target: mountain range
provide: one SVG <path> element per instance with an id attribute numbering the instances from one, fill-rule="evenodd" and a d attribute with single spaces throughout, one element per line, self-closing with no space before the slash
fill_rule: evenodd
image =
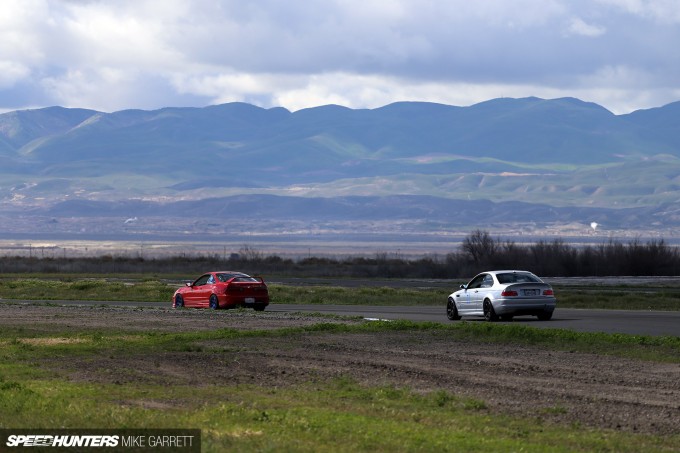
<path id="1" fill-rule="evenodd" d="M 255 229 L 262 219 L 272 222 L 410 221 L 413 229 L 507 228 L 512 229 L 589 225 L 595 221 L 616 231 L 635 231 L 645 234 L 675 235 L 679 217 L 676 207 L 680 196 L 680 102 L 618 116 L 601 106 L 576 99 L 500 98 L 467 107 L 418 102 L 401 102 L 374 109 L 353 109 L 332 105 L 291 112 L 283 108 L 266 109 L 238 102 L 201 108 L 165 108 L 151 111 L 129 110 L 107 113 L 84 109 L 53 107 L 0 114 L 0 231 L 10 231 L 17 215 L 52 219 L 130 217 L 177 218 L 183 229 L 200 233 L 200 227 L 187 228 L 187 218 L 247 218 Z"/>

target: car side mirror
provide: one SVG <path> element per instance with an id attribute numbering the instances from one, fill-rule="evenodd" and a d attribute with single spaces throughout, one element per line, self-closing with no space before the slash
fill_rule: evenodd
<path id="1" fill-rule="evenodd" d="M 461 284 L 460 287 L 460 289 L 467 289 L 467 285 L 463 284 Z"/>
<path id="2" fill-rule="evenodd" d="M 191 287 L 192 285 L 192 283 L 191 282 L 186 282 L 185 284 L 187 287 Z"/>

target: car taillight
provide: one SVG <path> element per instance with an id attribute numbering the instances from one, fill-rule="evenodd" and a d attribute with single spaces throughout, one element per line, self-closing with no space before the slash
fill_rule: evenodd
<path id="1" fill-rule="evenodd" d="M 543 291 L 543 295 L 546 296 L 550 296 L 554 295 L 554 293 L 552 289 L 547 289 Z"/>
<path id="2" fill-rule="evenodd" d="M 513 290 L 504 290 L 501 294 L 501 296 L 505 297 L 509 297 L 518 296 L 518 292 Z"/>

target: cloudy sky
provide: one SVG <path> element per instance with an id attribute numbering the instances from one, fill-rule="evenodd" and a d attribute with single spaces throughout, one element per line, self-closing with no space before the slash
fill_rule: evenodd
<path id="1" fill-rule="evenodd" d="M 339 104 L 354 108 L 374 108 L 397 101 L 418 100 L 465 106 L 496 97 L 576 97 L 601 104 L 615 113 L 660 106 L 680 99 L 680 0 L 108 0 L 0 0 L 0 111 L 53 106 L 84 107 L 108 112 L 130 108 L 153 109 L 168 106 L 202 106 L 241 100 L 264 107 L 282 106 L 292 110 L 327 104 Z"/>

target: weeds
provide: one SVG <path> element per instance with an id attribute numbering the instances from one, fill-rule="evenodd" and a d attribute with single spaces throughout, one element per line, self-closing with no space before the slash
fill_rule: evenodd
<path id="1" fill-rule="evenodd" d="M 197 386 L 141 384 L 132 379 L 124 385 L 62 379 L 59 375 L 36 371 L 36 365 L 46 354 L 66 362 L 97 356 L 121 357 L 133 353 L 150 359 L 153 367 L 159 367 L 158 354 L 179 350 L 210 356 L 217 354 L 204 341 L 222 338 L 240 341 L 257 336 L 295 337 L 300 335 L 399 332 L 414 330 L 428 331 L 435 335 L 458 336 L 487 341 L 512 341 L 558 346 L 565 340 L 594 344 L 609 350 L 613 344 L 624 344 L 628 347 L 680 348 L 679 341 L 636 338 L 629 341 L 623 336 L 580 334 L 567 338 L 564 333 L 538 330 L 527 339 L 527 329 L 510 326 L 473 323 L 440 324 L 399 321 L 362 323 L 355 325 L 321 324 L 279 330 L 243 331 L 231 329 L 177 333 L 148 332 L 132 336 L 119 333 L 74 333 L 87 342 L 37 342 L 19 358 L 11 354 L 27 339 L 20 336 L 17 341 L 0 345 L 0 352 L 6 356 L 0 367 L 0 428 L 154 428 L 168 426 L 201 427 L 203 451 L 497 451 L 628 451 L 673 450 L 677 445 L 677 436 L 656 436 L 585 428 L 578 423 L 555 425 L 539 420 L 544 415 L 563 415 L 567 410 L 559 405 L 536 410 L 535 417 L 511 417 L 492 412 L 484 400 L 459 396 L 442 389 L 426 393 L 412 391 L 406 386 L 384 385 L 364 385 L 345 375 L 323 381 L 316 380 L 278 387 L 263 387 L 253 383 L 238 385 L 222 382 Z"/>
<path id="2" fill-rule="evenodd" d="M 67 279 L 35 278 L 0 279 L 0 299 L 37 300 L 79 300 L 161 302 L 169 304 L 173 293 L 179 286 L 144 276 L 124 283 L 100 278 Z M 348 305 L 445 306 L 448 290 L 425 288 L 355 287 L 323 286 L 294 286 L 269 284 L 270 300 L 275 304 Z M 648 310 L 661 310 L 680 311 L 680 289 L 675 287 L 626 287 L 600 286 L 587 289 L 571 286 L 555 286 L 559 307 L 570 308 Z"/>

